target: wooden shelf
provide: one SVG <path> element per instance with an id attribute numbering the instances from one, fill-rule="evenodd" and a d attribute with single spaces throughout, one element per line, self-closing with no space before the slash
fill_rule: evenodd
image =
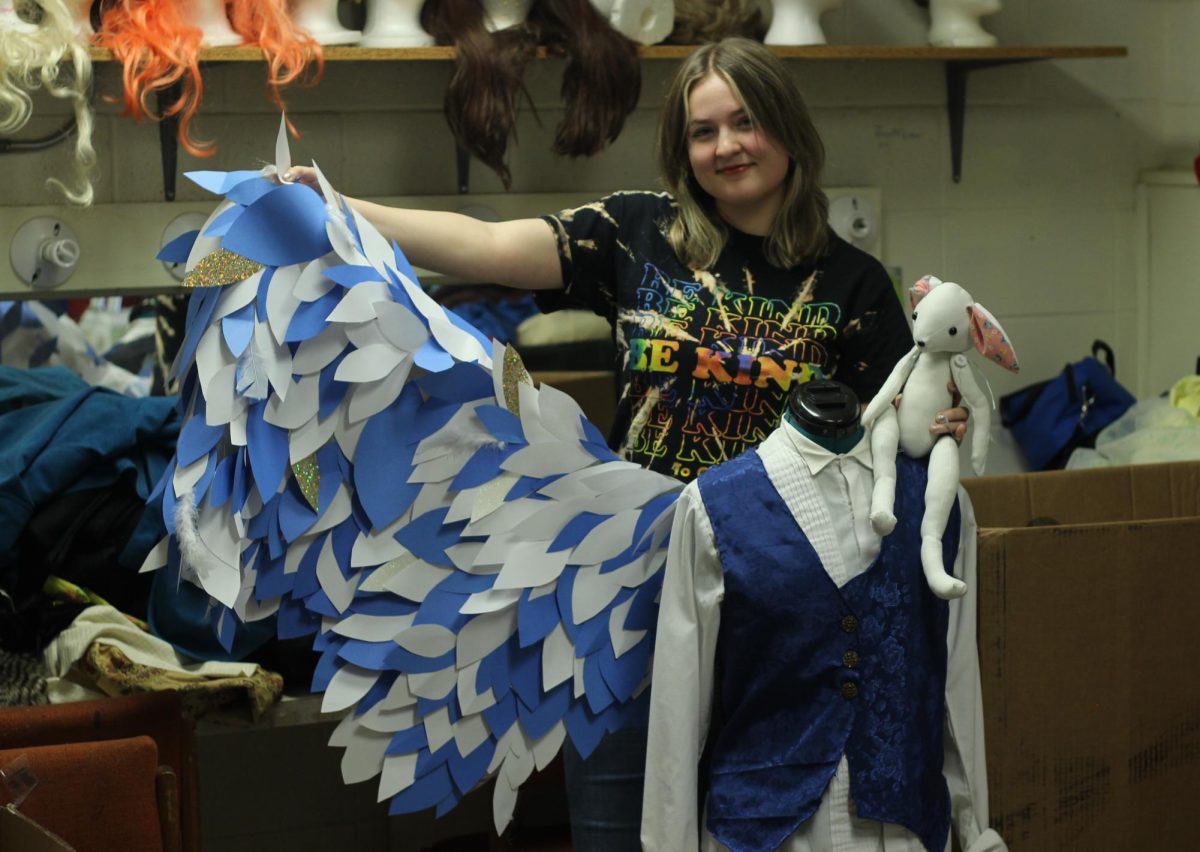
<path id="1" fill-rule="evenodd" d="M 776 46 L 771 49 L 782 58 L 802 60 L 953 61 L 1003 62 L 1053 59 L 1117 58 L 1127 56 L 1127 48 L 1119 46 L 1037 47 L 939 48 L 924 46 L 855 45 L 822 45 L 818 46 Z M 323 51 L 326 61 L 444 61 L 454 59 L 456 49 L 446 46 L 403 48 L 373 48 L 349 46 L 328 46 Z M 200 60 L 207 62 L 254 62 L 263 60 L 263 52 L 257 47 L 204 48 L 200 53 Z M 697 48 L 689 45 L 657 45 L 638 49 L 643 59 L 675 60 L 685 57 Z M 110 50 L 95 48 L 91 52 L 94 61 L 114 61 Z M 538 49 L 539 58 L 547 58 L 546 49 Z"/>
<path id="2" fill-rule="evenodd" d="M 913 61 L 942 63 L 946 82 L 953 181 L 961 182 L 967 79 L 972 71 L 999 66 L 1043 60 L 1119 58 L 1129 55 L 1124 46 L 1001 46 L 985 48 L 942 48 L 926 46 L 855 45 L 820 45 L 816 46 L 775 46 L 771 49 L 783 59 L 805 61 Z M 387 61 L 445 61 L 454 59 L 455 48 L 444 46 L 393 49 L 331 46 L 324 49 L 324 58 L 330 62 Z M 161 124 L 164 171 L 164 194 L 167 200 L 174 199 L 175 133 L 173 118 Z M 201 49 L 200 62 L 263 62 L 263 52 L 254 46 Z M 647 60 L 677 60 L 685 57 L 697 48 L 691 45 L 656 45 L 638 48 L 640 56 Z M 459 150 L 459 190 L 467 192 L 469 167 L 465 152 Z M 99 62 L 114 61 L 110 50 L 92 49 L 92 58 Z M 549 53 L 540 47 L 537 55 L 545 59 Z M 170 92 L 159 94 L 170 101 Z"/>

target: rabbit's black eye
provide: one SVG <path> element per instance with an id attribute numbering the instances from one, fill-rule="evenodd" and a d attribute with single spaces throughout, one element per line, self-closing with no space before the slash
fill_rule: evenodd
<path id="1" fill-rule="evenodd" d="M 950 327 L 948 331 L 949 335 L 954 337 L 957 333 L 957 328 L 955 327 Z"/>

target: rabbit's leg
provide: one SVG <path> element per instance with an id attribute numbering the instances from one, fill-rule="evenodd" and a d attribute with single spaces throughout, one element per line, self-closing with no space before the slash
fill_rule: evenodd
<path id="1" fill-rule="evenodd" d="M 966 591 L 966 584 L 951 575 L 944 564 L 942 540 L 957 492 L 959 481 L 959 468 L 958 445 L 950 436 L 943 436 L 935 443 L 929 459 L 927 485 L 925 495 L 925 510 L 921 525 L 921 558 L 923 570 L 929 587 L 938 598 L 951 599 L 961 597 Z"/>

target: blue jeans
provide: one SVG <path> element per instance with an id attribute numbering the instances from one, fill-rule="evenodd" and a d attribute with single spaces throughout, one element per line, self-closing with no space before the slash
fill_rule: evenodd
<path id="1" fill-rule="evenodd" d="M 648 730 L 644 726 L 619 730 L 604 737 L 593 753 L 585 761 L 568 738 L 563 749 L 563 755 L 571 828 L 573 852 L 642 852 L 639 840 Z"/>

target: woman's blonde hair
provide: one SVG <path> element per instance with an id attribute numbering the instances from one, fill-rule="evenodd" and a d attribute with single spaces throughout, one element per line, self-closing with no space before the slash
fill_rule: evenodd
<path id="1" fill-rule="evenodd" d="M 763 44 L 736 36 L 702 46 L 688 56 L 668 89 L 658 131 L 658 156 L 660 176 L 678 204 L 678 212 L 666 234 L 679 259 L 691 269 L 711 268 L 728 240 L 728 228 L 717 212 L 714 200 L 695 180 L 688 157 L 688 98 L 693 87 L 712 72 L 722 77 L 759 129 L 777 143 L 789 156 L 790 166 L 785 182 L 783 203 L 764 242 L 767 261 L 783 269 L 818 258 L 826 250 L 828 201 L 818 182 L 824 163 L 824 148 L 801 94 L 781 61 Z"/>

